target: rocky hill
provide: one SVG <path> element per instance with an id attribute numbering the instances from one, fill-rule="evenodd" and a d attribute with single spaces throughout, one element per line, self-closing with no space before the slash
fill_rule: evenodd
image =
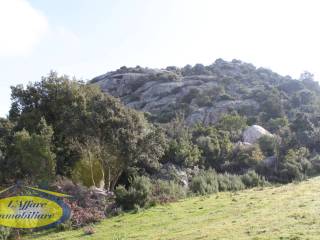
<path id="1" fill-rule="evenodd" d="M 183 113 L 188 124 L 199 122 L 206 124 L 215 123 L 224 113 L 236 112 L 247 117 L 253 123 L 269 121 L 269 119 L 282 117 L 285 115 L 289 118 L 294 117 L 297 112 L 313 113 L 319 111 L 317 103 L 319 99 L 319 84 L 313 80 L 311 73 L 304 73 L 298 81 L 288 76 L 283 76 L 264 68 L 257 68 L 251 64 L 236 60 L 228 62 L 218 58 L 212 65 L 204 66 L 200 63 L 193 66 L 188 65 L 182 68 L 170 67 L 163 69 L 153 69 L 137 67 L 133 68 L 123 67 L 119 69 L 94 78 L 91 83 L 99 85 L 105 92 L 119 98 L 128 106 L 151 114 L 153 118 L 160 122 L 168 122 L 178 113 Z"/>

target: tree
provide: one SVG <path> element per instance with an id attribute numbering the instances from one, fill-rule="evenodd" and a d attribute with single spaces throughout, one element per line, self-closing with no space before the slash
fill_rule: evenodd
<path id="1" fill-rule="evenodd" d="M 235 141 L 239 140 L 241 134 L 243 130 L 243 129 L 247 127 L 246 118 L 239 115 L 235 115 L 227 114 L 220 118 L 217 124 L 217 127 L 222 130 L 224 131 L 228 131 L 230 134 L 232 139 Z"/>
<path id="2" fill-rule="evenodd" d="M 83 166 L 91 166 L 83 163 L 91 162 L 90 157 L 95 158 L 103 168 L 107 183 L 111 183 L 109 188 L 113 189 L 122 173 L 132 167 L 138 167 L 142 161 L 148 160 L 151 165 L 156 166 L 164 151 L 164 141 L 160 141 L 151 125 L 147 122 L 142 113 L 124 107 L 119 100 L 105 94 L 96 85 L 87 85 L 74 79 L 70 80 L 67 76 L 58 76 L 55 72 L 51 72 L 47 77 L 43 78 L 41 82 L 30 84 L 25 88 L 18 86 L 12 88 L 12 96 L 13 102 L 9 117 L 16 124 L 15 131 L 21 131 L 25 128 L 31 135 L 38 132 L 37 125 L 43 117 L 52 127 L 54 132 L 54 149 L 57 159 L 57 173 L 64 176 L 71 176 L 75 167 L 80 160 Z M 150 149 L 154 151 L 151 155 Z M 145 146 L 141 147 L 142 142 Z M 112 161 L 112 167 L 109 166 Z M 144 156 L 140 158 L 136 156 Z"/>
<path id="3" fill-rule="evenodd" d="M 49 181 L 53 179 L 55 175 L 55 171 L 56 163 L 55 155 L 52 151 L 52 141 L 53 131 L 51 127 L 46 124 L 45 120 L 42 119 L 39 126 L 40 132 L 39 134 L 34 133 L 30 134 L 29 132 L 24 129 L 21 131 L 15 133 L 13 137 L 13 143 L 9 150 L 8 158 L 8 162 L 10 165 L 10 172 L 7 173 L 9 177 L 14 176 L 16 180 L 19 179 L 29 179 L 34 182 L 38 182 Z"/>
<path id="4" fill-rule="evenodd" d="M 201 156 L 201 152 L 198 147 L 199 146 L 195 145 L 188 139 L 182 138 L 184 139 L 176 139 L 172 140 L 169 144 L 169 149 L 167 155 L 166 153 L 166 158 L 171 161 L 182 166 L 187 167 L 191 167 L 196 165 L 199 161 Z"/>
<path id="5" fill-rule="evenodd" d="M 303 113 L 298 113 L 296 117 L 293 121 L 290 126 L 291 131 L 293 132 L 295 143 L 294 145 L 297 147 L 307 147 L 311 149 L 317 149 L 318 147 L 317 142 L 318 144 L 318 139 L 319 133 L 317 128 L 316 128 L 308 115 Z"/>
<path id="6" fill-rule="evenodd" d="M 12 139 L 12 133 L 13 125 L 9 120 L 2 118 L 0 118 L 0 161 L 6 157 L 8 148 L 11 143 Z"/>
<path id="7" fill-rule="evenodd" d="M 312 104 L 315 100 L 315 96 L 313 92 L 309 90 L 305 89 L 295 93 L 292 97 L 292 103 L 294 107 L 300 107 L 302 105 L 307 105 Z"/>
<path id="8" fill-rule="evenodd" d="M 224 162 L 229 156 L 232 150 L 232 144 L 230 140 L 229 132 L 225 131 L 219 130 L 213 127 L 206 127 L 202 125 L 197 125 L 192 132 L 193 140 L 197 145 L 201 151 L 203 159 L 203 164 L 207 167 L 211 167 L 220 170 L 221 166 Z"/>
<path id="9" fill-rule="evenodd" d="M 234 152 L 232 158 L 232 166 L 233 170 L 237 172 L 249 169 L 250 168 L 256 168 L 265 157 L 259 146 L 260 145 L 254 145 L 250 146 L 238 146 L 238 147 Z"/>
<path id="10" fill-rule="evenodd" d="M 277 118 L 273 119 L 273 118 L 268 121 L 267 126 L 269 131 L 274 132 L 280 131 L 280 129 L 288 126 L 289 124 L 289 122 L 287 118 L 285 117 L 281 117 L 283 118 Z"/>
<path id="11" fill-rule="evenodd" d="M 145 136 L 137 145 L 138 146 L 137 150 L 135 154 L 135 158 L 137 159 L 137 166 L 144 171 L 151 173 L 153 173 L 159 169 L 160 165 L 159 161 L 165 154 L 168 148 L 168 141 L 164 132 L 160 127 L 150 127 L 149 132 Z"/>
<path id="12" fill-rule="evenodd" d="M 307 81 L 305 80 L 310 81 L 314 81 L 314 74 L 311 73 L 307 71 L 304 71 L 304 72 L 300 74 L 300 80 L 303 81 Z"/>
<path id="13" fill-rule="evenodd" d="M 314 74 L 311 73 L 307 71 L 303 72 L 300 76 L 300 81 L 302 81 L 306 88 L 312 91 L 318 91 L 318 93 L 320 89 L 319 84 L 318 82 L 314 80 Z"/>
<path id="14" fill-rule="evenodd" d="M 279 150 L 279 145 L 276 138 L 272 136 L 265 135 L 261 137 L 260 137 L 258 141 L 259 143 L 260 148 L 265 156 L 273 156 L 278 154 Z"/>
<path id="15" fill-rule="evenodd" d="M 74 140 L 73 146 L 77 147 L 77 151 L 81 152 L 81 158 L 75 165 L 72 172 L 72 177 L 76 182 L 80 182 L 86 186 L 94 186 L 100 188 L 105 188 L 110 191 L 114 186 L 119 177 L 119 172 L 122 172 L 123 165 L 122 165 L 121 161 L 118 161 L 117 157 L 112 154 L 107 144 L 97 137 L 92 136 L 88 136 L 83 140 Z"/>
<path id="16" fill-rule="evenodd" d="M 262 102 L 262 108 L 261 110 L 266 113 L 264 121 L 266 121 L 270 119 L 271 118 L 276 118 L 283 117 L 284 115 L 284 109 L 282 103 L 281 93 L 276 89 L 272 89 L 267 92 L 266 95 L 265 99 Z"/>
<path id="17" fill-rule="evenodd" d="M 280 163 L 280 171 L 279 173 L 281 178 L 286 181 L 298 180 L 302 180 L 307 174 L 308 172 L 311 168 L 311 164 L 309 160 L 307 159 L 309 155 L 309 152 L 307 148 L 301 147 L 302 148 L 294 149 L 290 149 L 284 157 Z"/>
<path id="18" fill-rule="evenodd" d="M 0 164 L 1 168 L 0 175 L 0 183 L 2 183 L 9 180 L 8 177 L 8 173 L 9 173 L 12 166 L 11 167 L 7 160 L 9 148 L 12 144 L 13 132 L 12 130 L 14 126 L 13 125 L 9 120 L 2 118 L 0 118 Z"/>

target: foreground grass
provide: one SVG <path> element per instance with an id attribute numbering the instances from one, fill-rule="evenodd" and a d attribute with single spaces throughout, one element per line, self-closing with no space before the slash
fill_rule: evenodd
<path id="1" fill-rule="evenodd" d="M 301 183 L 269 188 L 248 190 L 235 193 L 221 193 L 207 197 L 197 197 L 188 199 L 175 203 L 163 206 L 158 206 L 135 214 L 129 213 L 106 220 L 94 227 L 96 233 L 86 237 L 82 229 L 78 230 L 56 233 L 37 233 L 28 239 L 48 240 L 76 239 L 113 240 L 138 239 L 174 239 L 178 240 L 201 239 L 257 239 L 289 239 L 293 240 L 304 239 L 320 239 L 320 178 L 318 177 Z"/>

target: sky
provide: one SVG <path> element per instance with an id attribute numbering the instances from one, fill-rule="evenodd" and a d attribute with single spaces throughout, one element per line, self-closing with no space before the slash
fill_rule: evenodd
<path id="1" fill-rule="evenodd" d="M 0 0 L 0 116 L 5 117 L 10 107 L 10 86 L 38 81 L 52 70 L 86 81 L 122 66 L 133 67 L 137 65 L 153 68 L 162 68 L 173 65 L 181 67 L 190 64 L 201 63 L 207 65 L 213 63 L 218 57 L 227 60 L 237 59 L 270 69 L 281 74 L 298 78 L 301 72 L 307 70 L 315 74 L 315 80 L 320 79 L 319 59 L 320 55 L 320 1 L 316 0 L 112 0 Z"/>

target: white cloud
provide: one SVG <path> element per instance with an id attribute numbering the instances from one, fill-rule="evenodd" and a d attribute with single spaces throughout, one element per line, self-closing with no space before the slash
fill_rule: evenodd
<path id="1" fill-rule="evenodd" d="M 32 7 L 26 0 L 0 0 L 0 57 L 16 56 L 20 56 L 29 54 L 36 45 L 41 39 L 48 30 L 48 23 L 46 17 L 37 10 Z"/>

